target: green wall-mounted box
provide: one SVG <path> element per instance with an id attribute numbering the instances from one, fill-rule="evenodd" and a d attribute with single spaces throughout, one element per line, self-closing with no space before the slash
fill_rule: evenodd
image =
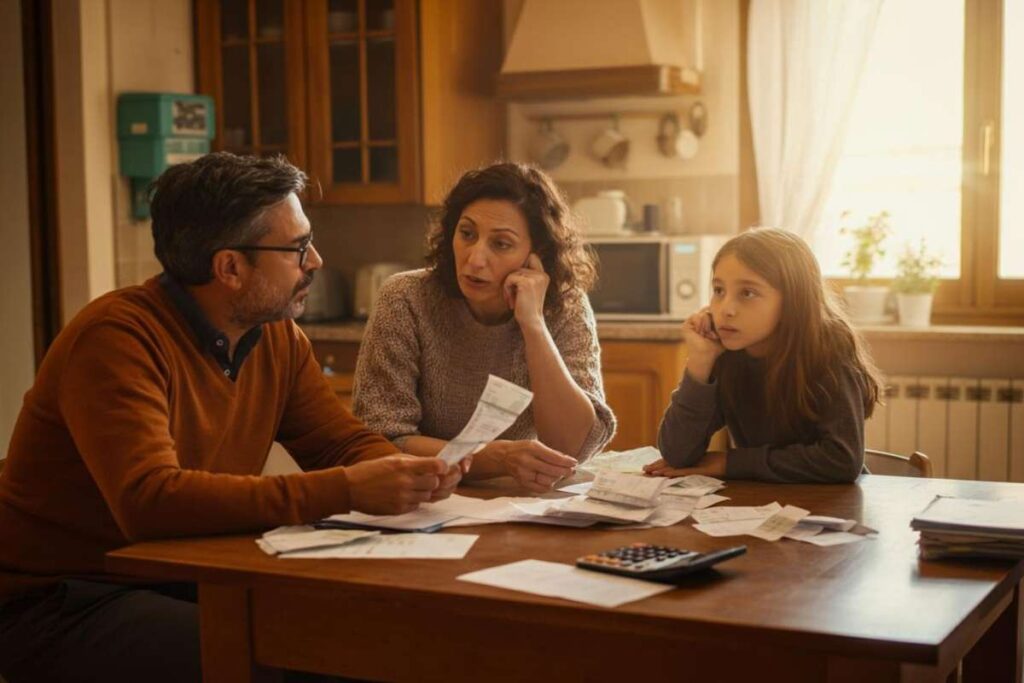
<path id="1" fill-rule="evenodd" d="M 122 93 L 118 99 L 117 132 L 118 136 L 120 173 L 131 179 L 133 218 L 142 219 L 150 217 L 147 194 L 150 183 L 171 165 L 191 161 L 209 152 L 215 129 L 213 99 L 205 95 L 166 93 Z"/>

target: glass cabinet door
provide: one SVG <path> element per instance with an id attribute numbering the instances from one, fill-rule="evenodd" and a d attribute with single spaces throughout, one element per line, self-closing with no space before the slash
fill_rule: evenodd
<path id="1" fill-rule="evenodd" d="M 310 122 L 310 162 L 328 200 L 360 202 L 390 202 L 415 201 L 418 196 L 418 123 L 416 105 L 416 37 L 414 0 L 311 0 L 307 8 L 307 32 L 309 52 Z"/>
<path id="2" fill-rule="evenodd" d="M 198 0 L 196 4 L 201 91 L 214 97 L 217 106 L 215 148 L 241 154 L 271 155 L 284 154 L 294 163 L 303 167 L 305 160 L 305 112 L 302 76 L 302 42 L 303 28 L 301 0 Z"/>

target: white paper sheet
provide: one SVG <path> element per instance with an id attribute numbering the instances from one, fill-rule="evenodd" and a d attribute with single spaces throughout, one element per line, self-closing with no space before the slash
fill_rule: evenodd
<path id="1" fill-rule="evenodd" d="M 473 534 L 437 534 L 403 533 L 388 535 L 379 535 L 355 541 L 342 546 L 290 553 L 281 557 L 301 559 L 347 558 L 382 559 L 462 559 L 480 536 Z"/>
<path id="2" fill-rule="evenodd" d="M 662 458 L 660 452 L 655 447 L 647 446 L 620 452 L 609 451 L 595 455 L 580 467 L 591 472 L 606 471 L 612 471 L 636 474 L 643 474 L 643 466 Z"/>
<path id="3" fill-rule="evenodd" d="M 532 400 L 533 393 L 513 383 L 493 375 L 489 375 L 487 383 L 472 415 L 462 431 L 438 453 L 438 457 L 451 465 L 459 462 L 483 444 L 490 442 L 511 426 Z"/>
<path id="4" fill-rule="evenodd" d="M 706 524 L 724 522 L 731 522 L 754 519 L 764 520 L 783 508 L 776 502 L 767 505 L 754 507 L 750 506 L 725 506 L 695 511 L 692 516 L 697 523 Z"/>
<path id="5" fill-rule="evenodd" d="M 816 535 L 805 538 L 797 539 L 802 541 L 823 547 L 859 542 L 871 537 L 853 533 L 838 531 L 826 531 Z"/>
<path id="6" fill-rule="evenodd" d="M 836 531 L 849 531 L 856 525 L 858 521 L 820 515 L 810 515 L 801 520 L 801 524 L 816 524 L 821 526 L 825 529 Z"/>
<path id="7" fill-rule="evenodd" d="M 775 513 L 750 533 L 749 535 L 768 541 L 778 541 L 788 532 L 795 527 L 798 522 L 809 514 L 807 510 L 787 504 L 783 509 Z"/>
<path id="8" fill-rule="evenodd" d="M 569 493 L 576 495 L 584 495 L 589 492 L 593 485 L 593 481 L 587 481 L 565 486 L 557 489 L 557 491 Z"/>
<path id="9" fill-rule="evenodd" d="M 265 533 L 256 542 L 260 548 L 271 555 L 281 555 L 298 551 L 319 548 L 339 546 L 364 538 L 377 535 L 379 531 L 357 530 L 329 529 L 319 530 L 307 525 L 279 527 Z"/>
<path id="10" fill-rule="evenodd" d="M 747 535 L 757 528 L 765 520 L 758 518 L 733 521 L 726 521 L 710 523 L 694 523 L 693 528 L 712 537 L 725 537 L 743 535 Z"/>
<path id="11" fill-rule="evenodd" d="M 820 525 L 806 523 L 805 518 L 783 535 L 784 537 L 793 540 L 804 540 L 814 536 L 822 532 L 824 528 Z"/>
<path id="12" fill-rule="evenodd" d="M 461 580 L 490 586 L 607 607 L 614 607 L 671 590 L 672 586 L 583 570 L 570 565 L 530 559 L 464 574 L 456 578 Z"/>
<path id="13" fill-rule="evenodd" d="M 695 509 L 702 510 L 722 502 L 730 500 L 728 497 L 715 494 L 710 494 L 699 497 Z"/>
<path id="14" fill-rule="evenodd" d="M 433 504 L 424 503 L 417 510 L 399 515 L 370 515 L 358 512 L 334 515 L 326 519 L 330 521 L 355 524 L 362 526 L 389 530 L 410 531 L 424 530 L 439 526 L 461 515 L 440 508 L 434 509 Z"/>
<path id="15" fill-rule="evenodd" d="M 588 498 L 638 507 L 652 507 L 656 505 L 660 494 L 670 482 L 666 479 L 633 474 L 610 471 L 598 471 L 590 489 L 587 493 Z"/>
<path id="16" fill-rule="evenodd" d="M 564 517 L 590 519 L 615 523 L 631 523 L 645 522 L 655 513 L 655 507 L 645 508 L 632 507 L 582 496 L 577 496 L 572 498 L 555 501 L 549 501 L 550 505 L 545 511 L 546 516 Z"/>

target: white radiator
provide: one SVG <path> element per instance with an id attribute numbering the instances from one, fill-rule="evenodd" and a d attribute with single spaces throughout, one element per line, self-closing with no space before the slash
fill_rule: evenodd
<path id="1" fill-rule="evenodd" d="M 946 377 L 915 377 L 897 376 L 888 378 L 886 405 L 876 406 L 875 414 L 866 422 L 866 447 L 906 455 L 918 450 L 925 453 L 933 463 L 933 476 L 945 478 L 1024 482 L 1024 379 L 989 379 Z"/>

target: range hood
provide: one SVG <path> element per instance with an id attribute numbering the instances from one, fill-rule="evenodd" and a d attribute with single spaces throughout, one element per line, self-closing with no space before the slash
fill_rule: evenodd
<path id="1" fill-rule="evenodd" d="M 675 95 L 699 92 L 700 82 L 700 0 L 524 0 L 508 48 L 498 81 L 498 95 L 511 100 L 566 99 L 631 95 Z"/>

